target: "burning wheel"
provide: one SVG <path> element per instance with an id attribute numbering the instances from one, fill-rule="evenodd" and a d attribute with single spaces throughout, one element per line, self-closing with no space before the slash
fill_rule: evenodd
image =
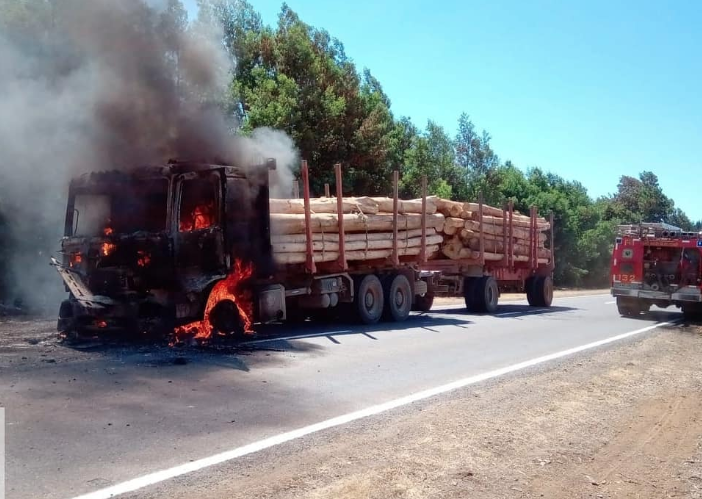
<path id="1" fill-rule="evenodd" d="M 382 284 L 377 276 L 371 274 L 363 276 L 354 277 L 355 290 L 354 303 L 354 308 L 360 321 L 366 324 L 374 324 L 378 322 L 382 315 L 384 307 L 384 296 Z"/>
<path id="2" fill-rule="evenodd" d="M 232 337 L 238 339 L 243 339 L 245 335 L 245 327 L 238 307 L 232 300 L 222 300 L 214 307 L 210 313 L 210 320 L 213 327 L 215 335 Z"/>
<path id="3" fill-rule="evenodd" d="M 400 322 L 406 320 L 409 316 L 412 306 L 412 293 L 410 283 L 406 276 L 399 274 L 389 276 L 385 281 L 384 290 L 384 315 L 386 319 L 396 322 Z"/>

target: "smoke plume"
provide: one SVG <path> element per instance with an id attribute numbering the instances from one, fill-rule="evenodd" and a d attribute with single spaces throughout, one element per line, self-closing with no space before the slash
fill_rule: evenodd
<path id="1" fill-rule="evenodd" d="M 86 171 L 122 170 L 175 158 L 203 161 L 230 160 L 254 156 L 275 157 L 279 160 L 278 185 L 283 186 L 289 181 L 282 166 L 294 164 L 294 148 L 287 136 L 272 130 L 258 130 L 249 138 L 234 138 L 231 131 L 236 125 L 221 111 L 234 64 L 224 47 L 219 26 L 199 20 L 189 24 L 178 0 L 89 0 L 29 0 L 18 3 L 13 0 L 0 0 L 0 57 L 0 253 L 9 269 L 0 281 L 0 301 L 20 297 L 53 310 L 64 293 L 58 277 L 48 265 L 49 254 L 57 251 L 62 233 L 68 180 L 73 176 Z"/>

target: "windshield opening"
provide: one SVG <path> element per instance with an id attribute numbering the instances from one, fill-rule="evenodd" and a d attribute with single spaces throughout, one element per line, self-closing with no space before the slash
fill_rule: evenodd
<path id="1" fill-rule="evenodd" d="M 73 236 L 95 236 L 139 232 L 159 232 L 165 230 L 167 221 L 168 183 L 166 179 L 136 179 L 129 182 L 116 184 L 89 192 L 76 194 L 74 202 L 73 225 Z"/>

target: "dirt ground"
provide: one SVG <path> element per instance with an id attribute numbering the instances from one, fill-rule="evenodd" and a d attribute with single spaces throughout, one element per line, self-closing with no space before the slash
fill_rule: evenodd
<path id="1" fill-rule="evenodd" d="M 366 420 L 306 440 L 304 444 L 266 452 L 235 467 L 208 476 L 193 477 L 199 497 L 378 499 L 383 498 L 702 498 L 702 327 L 669 327 L 643 338 L 526 373 L 519 374 L 413 406 L 402 412 Z"/>

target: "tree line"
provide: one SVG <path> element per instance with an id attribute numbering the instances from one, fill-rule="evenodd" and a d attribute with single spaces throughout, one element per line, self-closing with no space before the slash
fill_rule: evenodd
<path id="1" fill-rule="evenodd" d="M 467 113 L 459 115 L 454 137 L 435 120 L 418 127 L 408 116 L 396 116 L 380 82 L 369 69 L 360 70 L 346 53 L 342 42 L 323 29 L 306 24 L 288 5 L 283 4 L 274 27 L 264 24 L 259 13 L 245 0 L 198 0 L 198 18 L 189 23 L 181 0 L 166 0 L 164 9 L 156 18 L 155 30 L 164 24 L 186 30 L 199 23 L 222 25 L 221 42 L 236 63 L 226 95 L 220 97 L 220 105 L 236 124 L 232 133 L 247 134 L 262 126 L 286 131 L 310 166 L 313 193 L 322 194 L 324 183 L 334 184 L 334 163 L 343 164 L 345 194 L 386 195 L 391 192 L 392 171 L 400 171 L 400 192 L 403 197 L 419 197 L 420 178 L 427 176 L 429 193 L 459 200 L 476 200 L 481 193 L 487 203 L 498 206 L 512 199 L 516 209 L 526 213 L 531 205 L 538 205 L 541 214 L 555 213 L 556 283 L 561 286 L 607 286 L 612 243 L 617 224 L 644 221 L 664 221 L 688 230 L 701 230 L 701 222 L 693 223 L 662 190 L 654 172 L 643 172 L 637 177 L 622 176 L 612 195 L 593 199 L 581 183 L 535 168 L 523 169 L 508 160 L 502 160 L 492 148 L 490 133 L 477 128 Z M 26 43 L 46 42 L 43 32 L 50 29 L 55 0 L 0 0 L 0 28 L 8 36 L 17 31 Z M 0 246 L 0 295 L 7 275 L 2 268 L 13 249 L 8 232 L 7 216 L 0 198 L 0 236 L 6 234 Z M 57 248 L 51 246 L 38 253 L 43 257 Z M 52 53 L 48 44 L 43 50 Z"/>
<path id="2" fill-rule="evenodd" d="M 224 25 L 224 42 L 237 63 L 227 101 L 229 108 L 237 117 L 242 134 L 262 126 L 282 129 L 292 137 L 302 156 L 310 162 L 312 190 L 320 194 L 325 183 L 333 184 L 333 165 L 341 162 L 345 167 L 344 187 L 348 193 L 374 195 L 391 193 L 390 179 L 393 170 L 399 170 L 401 196 L 418 197 L 421 176 L 427 176 L 429 193 L 460 200 L 475 200 L 481 192 L 486 202 L 498 206 L 511 199 L 518 211 L 527 212 L 530 205 L 537 205 L 542 214 L 554 212 L 555 221 L 556 283 L 563 286 L 602 286 L 608 284 L 609 264 L 616 226 L 621 223 L 636 223 L 642 221 L 662 221 L 690 230 L 702 228 L 700 222 L 694 224 L 662 190 L 655 173 L 644 171 L 638 177 L 622 176 L 612 195 L 593 199 L 582 184 L 535 167 L 524 171 L 509 161 L 501 161 L 491 146 L 491 137 L 485 130 L 479 131 L 465 112 L 459 117 L 456 136 L 451 137 L 443 126 L 431 120 L 421 129 L 407 117 L 393 115 L 389 98 L 369 69 L 359 71 L 345 52 L 343 43 L 325 30 L 308 25 L 286 4 L 282 5 L 276 27 L 266 26 L 252 5 L 245 0 L 199 0 L 200 16 L 213 16 Z"/>

